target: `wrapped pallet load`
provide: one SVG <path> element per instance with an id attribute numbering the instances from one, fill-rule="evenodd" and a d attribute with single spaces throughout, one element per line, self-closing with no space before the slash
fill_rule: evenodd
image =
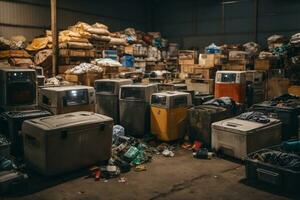
<path id="1" fill-rule="evenodd" d="M 122 67 L 122 64 L 119 62 L 115 60 L 113 60 L 109 58 L 99 58 L 101 59 L 96 59 L 92 62 L 95 64 L 103 68 L 104 76 L 107 78 L 112 78 L 118 74 L 119 72 L 119 67 Z"/>
<path id="2" fill-rule="evenodd" d="M 94 85 L 94 81 L 100 78 L 102 78 L 103 74 L 103 68 L 99 66 L 89 63 L 81 63 L 81 64 L 74 67 L 66 71 L 66 75 L 65 77 L 67 81 L 72 82 L 77 84 L 81 84 L 89 86 L 93 86 Z"/>

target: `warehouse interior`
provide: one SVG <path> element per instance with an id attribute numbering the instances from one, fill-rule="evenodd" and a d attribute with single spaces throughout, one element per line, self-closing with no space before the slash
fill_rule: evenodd
<path id="1" fill-rule="evenodd" d="M 298 187 L 300 183 L 300 23 L 300 2 L 296 0 L 144 0 L 111 1 L 95 0 L 0 0 L 0 200 L 15 200 L 119 199 L 283 199 L 300 199 Z"/>

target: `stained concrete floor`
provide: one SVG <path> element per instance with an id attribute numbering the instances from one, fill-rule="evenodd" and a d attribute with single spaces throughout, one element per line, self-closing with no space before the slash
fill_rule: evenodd
<path id="1" fill-rule="evenodd" d="M 198 160 L 191 157 L 191 152 L 184 150 L 177 150 L 175 158 L 167 158 L 160 156 L 155 156 L 152 162 L 146 165 L 148 171 L 140 172 L 130 172 L 121 176 L 126 178 L 128 182 L 122 183 L 118 183 L 118 178 L 109 180 L 108 182 L 101 181 L 97 182 L 92 179 L 84 179 L 82 175 L 78 173 L 66 176 L 68 178 L 61 178 L 33 183 L 20 190 L 13 195 L 9 195 L 5 197 L 0 197 L 0 199 L 45 200 L 75 200 L 114 199 L 177 199 L 200 199 L 211 200 L 209 199 L 226 200 L 246 200 L 250 199 L 257 200 L 269 200 L 300 199 L 296 197 L 287 197 L 286 194 L 278 192 L 271 188 L 263 184 L 251 183 L 245 179 L 245 170 L 242 164 L 219 158 L 214 158 L 211 160 Z"/>

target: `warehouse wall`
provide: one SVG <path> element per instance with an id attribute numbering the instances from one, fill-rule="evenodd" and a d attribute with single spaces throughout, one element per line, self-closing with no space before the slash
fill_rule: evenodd
<path id="1" fill-rule="evenodd" d="M 290 35 L 300 31 L 300 23 L 296 23 L 300 21 L 300 1 L 294 0 L 258 0 L 256 5 L 256 0 L 224 0 L 224 2 L 220 0 L 187 0 L 183 1 L 177 0 L 155 0 L 154 18 L 153 27 L 154 31 L 161 31 L 164 36 L 175 42 L 179 42 L 183 48 L 199 47 L 202 48 L 213 42 L 218 44 L 229 43 L 243 43 L 249 41 L 257 41 L 264 46 L 266 46 L 266 38 L 275 33 L 279 34 Z"/>
<path id="2" fill-rule="evenodd" d="M 113 31 L 121 30 L 128 27 L 133 27 L 144 31 L 147 27 L 147 21 L 146 17 L 147 5 L 145 2 L 137 0 L 129 0 L 125 1 L 119 0 L 110 1 L 90 0 L 86 1 L 78 0 L 58 0 L 58 29 L 64 29 L 80 20 L 90 23 L 101 22 L 109 26 L 110 30 Z M 21 34 L 30 39 L 45 32 L 43 31 L 50 28 L 50 5 L 49 7 L 50 0 L 0 0 L 0 36 L 8 37 Z"/>

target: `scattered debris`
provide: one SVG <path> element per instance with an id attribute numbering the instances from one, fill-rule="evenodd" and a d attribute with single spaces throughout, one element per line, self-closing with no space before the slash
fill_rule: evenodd
<path id="1" fill-rule="evenodd" d="M 139 165 L 135 167 L 134 171 L 139 172 L 146 171 L 147 170 L 145 165 Z"/>
<path id="2" fill-rule="evenodd" d="M 194 141 L 194 143 L 192 147 L 193 152 L 194 151 L 196 151 L 200 150 L 201 146 L 202 148 L 203 143 L 200 141 L 196 141 L 198 140 Z"/>
<path id="3" fill-rule="evenodd" d="M 168 157 L 174 157 L 175 155 L 176 154 L 172 151 L 167 149 L 165 149 L 162 153 L 163 156 Z"/>
<path id="4" fill-rule="evenodd" d="M 99 66 L 104 66 L 102 67 L 106 66 L 117 67 L 122 67 L 122 64 L 119 62 L 109 58 L 98 58 L 100 59 L 95 59 L 94 62 L 96 64 Z"/>
<path id="5" fill-rule="evenodd" d="M 94 181 L 99 181 L 101 176 L 101 171 L 99 167 L 96 166 L 89 169 L 90 171 L 90 175 L 86 178 L 93 178 L 96 180 Z"/>
<path id="6" fill-rule="evenodd" d="M 75 68 L 70 69 L 65 72 L 67 74 L 76 74 L 74 75 L 89 73 L 87 72 L 96 73 L 102 73 L 103 71 L 102 67 L 89 63 L 81 63 L 81 64 L 74 67 Z"/>
<path id="7" fill-rule="evenodd" d="M 194 154 L 192 155 L 196 158 L 201 159 L 210 159 L 212 158 L 214 154 L 213 153 L 208 151 L 208 149 L 204 148 L 200 148 L 198 151 L 192 153 Z"/>
<path id="8" fill-rule="evenodd" d="M 120 177 L 118 181 L 120 183 L 126 183 L 127 181 L 128 180 L 124 177 Z"/>
<path id="9" fill-rule="evenodd" d="M 186 150 L 192 150 L 193 147 L 192 144 L 186 142 L 182 144 L 181 147 L 182 148 Z"/>

